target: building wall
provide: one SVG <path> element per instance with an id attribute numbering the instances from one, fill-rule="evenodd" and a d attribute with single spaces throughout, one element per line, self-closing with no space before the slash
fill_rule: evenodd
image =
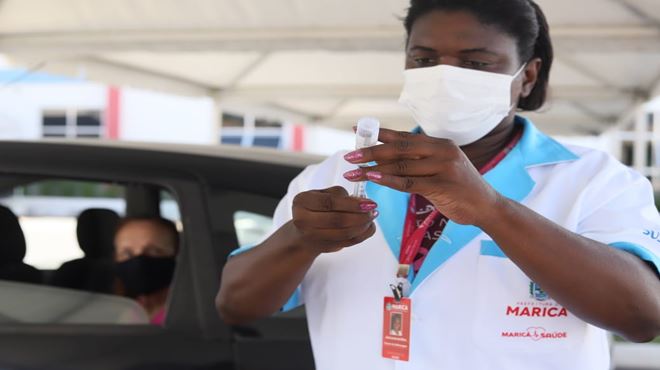
<path id="1" fill-rule="evenodd" d="M 206 98 L 188 98 L 129 88 L 120 89 L 119 140 L 173 142 L 199 144 L 217 144 L 217 126 L 216 113 L 212 99 Z M 103 122 L 108 105 L 108 87 L 101 84 L 81 82 L 37 84 L 33 83 L 19 84 L 0 88 L 0 139 L 13 140 L 35 140 L 43 137 L 43 112 L 61 111 L 76 112 L 94 111 L 99 113 Z"/>
<path id="2" fill-rule="evenodd" d="M 73 108 L 84 110 L 104 110 L 106 102 L 106 89 L 102 84 L 26 84 L 10 86 L 0 89 L 0 138 L 22 140 L 37 139 L 42 137 L 42 112 L 49 110 L 63 110 Z"/>
<path id="3" fill-rule="evenodd" d="M 303 151 L 310 153 L 322 155 L 330 155 L 340 150 L 353 150 L 355 147 L 355 134 L 349 131 L 332 129 L 320 126 L 307 126 L 304 132 L 303 147 Z"/>
<path id="4" fill-rule="evenodd" d="M 121 112 L 119 135 L 120 140 L 149 141 L 194 144 L 218 144 L 216 112 L 212 98 L 190 98 L 129 88 L 124 88 L 121 92 L 120 108 Z"/>

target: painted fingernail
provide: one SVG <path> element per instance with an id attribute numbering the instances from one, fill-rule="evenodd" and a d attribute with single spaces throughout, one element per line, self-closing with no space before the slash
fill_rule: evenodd
<path id="1" fill-rule="evenodd" d="M 357 170 L 350 171 L 343 174 L 343 175 L 346 179 L 351 180 L 359 178 L 363 175 L 363 171 L 361 169 L 357 169 Z"/>
<path id="2" fill-rule="evenodd" d="M 349 153 L 344 156 L 345 160 L 346 160 L 350 162 L 355 162 L 361 160 L 364 156 L 364 154 L 360 151 L 354 151 Z"/>
<path id="3" fill-rule="evenodd" d="M 373 211 L 372 212 L 372 218 L 374 218 L 374 219 L 378 217 L 380 213 L 378 212 L 380 211 L 375 210 Z"/>
<path id="4" fill-rule="evenodd" d="M 372 172 L 368 172 L 366 175 L 369 180 L 376 181 L 382 180 L 383 176 L 382 173 L 373 171 Z"/>
<path id="5" fill-rule="evenodd" d="M 377 208 L 377 204 L 370 202 L 365 202 L 360 204 L 360 209 L 364 211 L 371 211 L 376 209 Z"/>

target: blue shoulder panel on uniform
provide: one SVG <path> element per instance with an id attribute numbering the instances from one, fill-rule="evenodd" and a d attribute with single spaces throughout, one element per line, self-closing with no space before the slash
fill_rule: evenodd
<path id="1" fill-rule="evenodd" d="M 515 116 L 515 123 L 524 127 L 523 135 L 518 146 L 524 157 L 524 166 L 527 167 L 571 161 L 579 159 L 577 155 L 560 143 L 538 130 L 530 120 L 521 116 Z M 413 128 L 412 133 L 422 133 L 420 126 Z"/>
<path id="2" fill-rule="evenodd" d="M 256 247 L 256 245 L 248 245 L 246 246 L 242 246 L 234 250 L 229 254 L 228 258 L 231 258 L 237 255 L 239 255 L 248 251 Z"/>
<path id="3" fill-rule="evenodd" d="M 399 255 L 404 223 L 410 194 L 402 192 L 376 184 L 371 182 L 367 182 L 366 189 L 367 197 L 378 204 L 378 210 L 380 214 L 376 221 L 383 233 L 387 243 L 391 250 L 394 256 L 398 259 Z"/>
<path id="4" fill-rule="evenodd" d="M 516 123 L 524 125 L 524 133 L 518 146 L 524 157 L 524 163 L 525 167 L 557 163 L 576 160 L 580 158 L 579 157 L 557 141 L 539 131 L 532 123 L 531 121 L 523 117 L 517 116 Z"/>
<path id="5" fill-rule="evenodd" d="M 481 240 L 481 249 L 480 254 L 486 256 L 496 257 L 501 258 L 508 258 L 498 245 L 492 240 Z"/>
<path id="6" fill-rule="evenodd" d="M 282 312 L 286 312 L 294 309 L 300 306 L 301 305 L 300 300 L 300 287 L 298 287 L 294 292 L 287 302 L 284 305 L 281 309 Z"/>
<path id="7" fill-rule="evenodd" d="M 650 263 L 655 266 L 656 271 L 660 276 L 660 257 L 659 257 L 649 250 L 637 244 L 630 243 L 624 242 L 616 242 L 609 245 L 613 247 L 625 251 L 634 255 L 645 261 Z"/>

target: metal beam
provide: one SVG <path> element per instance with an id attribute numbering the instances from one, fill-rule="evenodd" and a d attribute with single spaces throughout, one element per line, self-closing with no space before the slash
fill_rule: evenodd
<path id="1" fill-rule="evenodd" d="M 615 124 L 619 120 L 619 116 L 615 115 L 606 115 L 602 113 L 588 107 L 579 101 L 571 101 L 569 104 L 582 113 L 594 120 L 605 123 L 611 124 Z"/>
<path id="2" fill-rule="evenodd" d="M 648 88 L 648 94 L 649 98 L 660 96 L 660 73 L 658 73 L 651 83 Z"/>
<path id="3" fill-rule="evenodd" d="M 71 76 L 79 76 L 84 75 L 85 79 L 113 84 L 139 87 L 191 96 L 211 96 L 217 93 L 217 88 L 204 85 L 178 77 L 143 69 L 138 67 L 113 62 L 94 57 L 88 57 L 69 60 L 58 60 L 43 62 L 43 69 L 53 73 Z M 42 61 L 31 59 L 20 59 L 16 61 L 23 62 L 29 65 L 38 63 Z"/>
<path id="4" fill-rule="evenodd" d="M 297 28 L 257 29 L 251 28 L 239 29 L 197 30 L 145 30 L 131 31 L 121 30 L 4 34 L 0 34 L 0 49 L 7 53 L 22 52 L 43 52 L 65 50 L 80 53 L 110 52 L 140 50 L 159 51 L 199 51 L 220 50 L 243 51 L 267 51 L 321 49 L 338 50 L 402 50 L 404 34 L 402 27 L 385 27 L 363 28 L 341 27 L 343 28 Z"/>
<path id="5" fill-rule="evenodd" d="M 200 95 L 207 95 L 219 90 L 217 86 L 210 85 L 191 80 L 175 75 L 157 71 L 126 63 L 106 59 L 102 57 L 93 56 L 86 59 L 98 67 L 110 68 L 123 71 L 130 73 L 136 73 L 145 76 L 179 84 L 187 85 L 196 89 L 199 89 L 204 93 Z"/>
<path id="6" fill-rule="evenodd" d="M 5 82 L 0 85 L 0 90 L 4 89 L 19 83 L 33 74 L 41 70 L 46 66 L 46 62 L 37 62 L 37 63 L 29 67 L 22 73 L 18 76 L 9 81 Z"/>
<path id="7" fill-rule="evenodd" d="M 641 20 L 646 24 L 654 27 L 660 31 L 660 20 L 657 19 L 651 16 L 646 12 L 630 2 L 629 0 L 612 0 L 617 3 L 624 8 L 629 12 L 637 17 Z"/>
<path id="8" fill-rule="evenodd" d="M 237 86 L 248 76 L 264 63 L 266 59 L 270 56 L 270 52 L 266 52 L 259 56 L 245 67 L 231 80 L 227 86 L 223 86 L 221 94 L 224 92 L 229 92 Z"/>
<path id="9" fill-rule="evenodd" d="M 128 51 L 176 51 L 180 52 L 209 51 L 254 51 L 313 50 L 354 51 L 386 51 L 401 52 L 404 47 L 404 32 L 402 26 L 381 26 L 383 27 L 302 28 L 189 30 L 139 30 L 135 31 L 117 30 L 96 31 L 86 30 L 65 32 L 33 33 L 10 33 L 0 34 L 0 50 L 9 54 L 59 55 L 64 51 L 69 54 L 92 54 Z M 653 25 L 641 26 L 559 26 L 553 27 L 552 32 L 557 49 L 563 52 L 579 51 L 584 52 L 618 52 L 644 50 L 649 51 L 660 51 L 660 30 Z"/>
<path id="10" fill-rule="evenodd" d="M 570 56 L 563 55 L 560 60 L 563 64 L 569 67 L 575 71 L 597 82 L 605 88 L 616 88 L 611 82 L 603 76 L 597 73 L 591 68 L 585 66 Z"/>

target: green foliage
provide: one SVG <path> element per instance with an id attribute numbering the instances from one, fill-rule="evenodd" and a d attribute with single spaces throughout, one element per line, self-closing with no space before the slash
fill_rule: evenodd
<path id="1" fill-rule="evenodd" d="M 112 184 L 90 182 L 59 180 L 53 180 L 51 181 L 43 181 L 25 186 L 19 189 L 18 192 L 24 195 L 35 196 L 48 196 L 71 197 L 96 198 L 121 198 L 125 195 L 123 186 Z"/>

